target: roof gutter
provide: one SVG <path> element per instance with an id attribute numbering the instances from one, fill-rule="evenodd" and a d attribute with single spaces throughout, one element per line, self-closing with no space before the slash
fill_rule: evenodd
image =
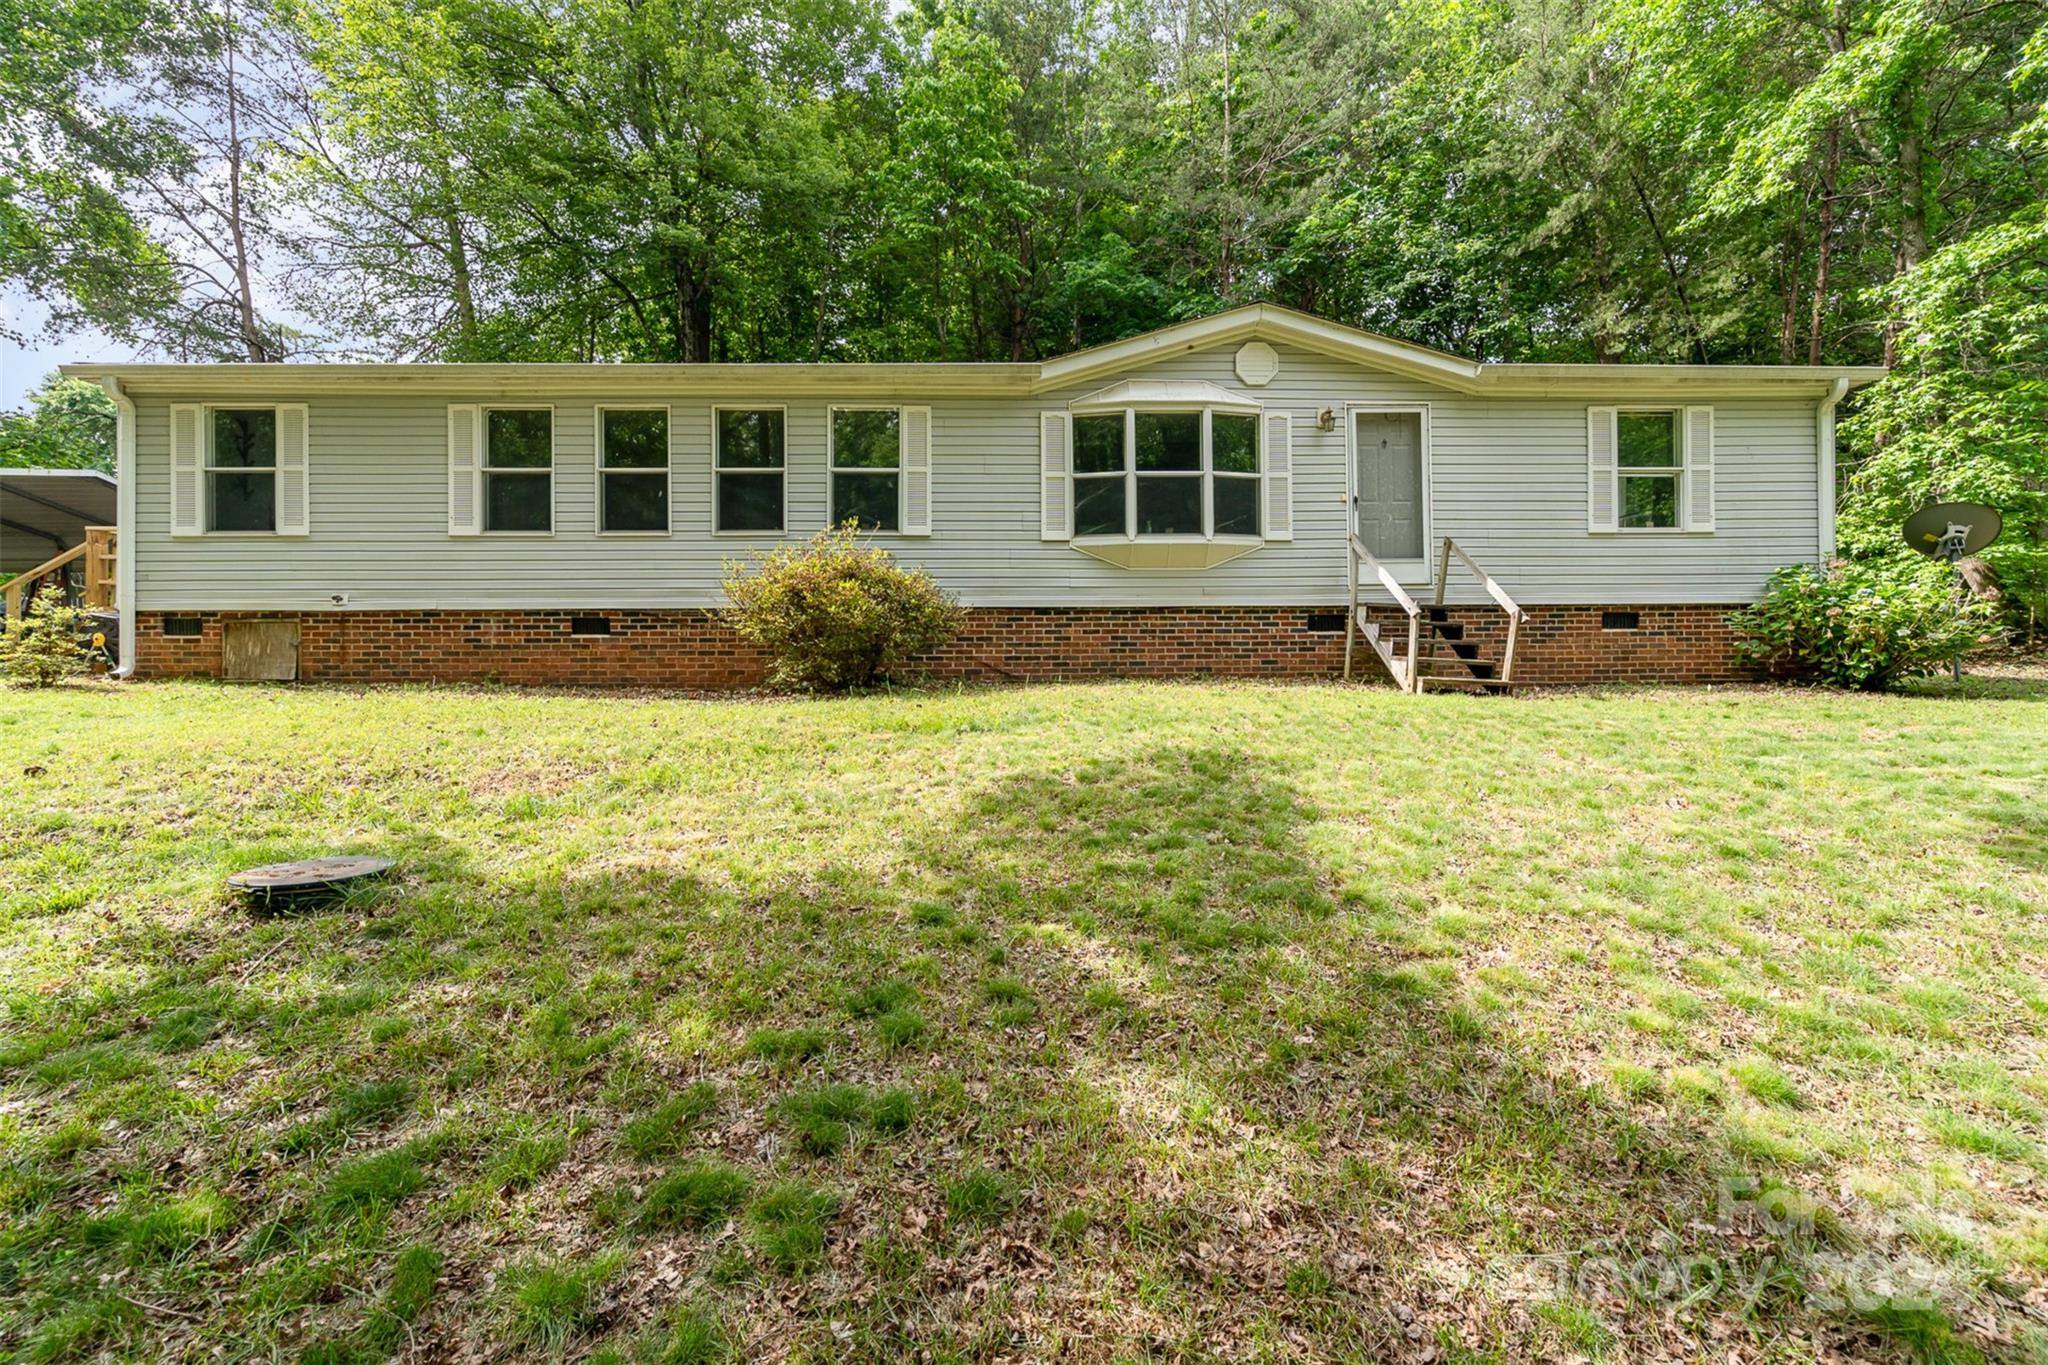
<path id="1" fill-rule="evenodd" d="M 1816 409 L 1816 434 L 1818 494 L 1818 559 L 1823 566 L 1834 557 L 1836 549 L 1836 448 L 1835 415 L 1837 406 L 1849 390 L 1850 380 L 1845 376 L 1835 379 Z"/>
<path id="2" fill-rule="evenodd" d="M 134 673 L 137 663 L 135 592 L 135 554 L 132 530 L 135 524 L 136 484 L 135 457 L 136 407 L 117 377 L 105 376 L 98 381 L 117 408 L 116 488 L 116 598 L 119 621 L 118 636 L 120 658 L 111 675 L 117 679 L 127 679 Z"/>

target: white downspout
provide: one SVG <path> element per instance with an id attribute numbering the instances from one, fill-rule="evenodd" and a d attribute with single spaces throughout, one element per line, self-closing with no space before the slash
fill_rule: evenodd
<path id="1" fill-rule="evenodd" d="M 1832 383 L 1816 410 L 1816 434 L 1818 458 L 1818 561 L 1823 567 L 1834 557 L 1836 549 L 1836 455 L 1835 410 L 1849 389 L 1849 378 L 1839 376 Z"/>
<path id="2" fill-rule="evenodd" d="M 117 438 L 116 461 L 117 497 L 116 582 L 120 659 L 111 676 L 123 680 L 133 675 L 137 662 L 135 590 L 135 441 L 136 409 L 132 399 L 123 390 L 118 379 L 103 376 L 101 386 L 117 407 Z"/>

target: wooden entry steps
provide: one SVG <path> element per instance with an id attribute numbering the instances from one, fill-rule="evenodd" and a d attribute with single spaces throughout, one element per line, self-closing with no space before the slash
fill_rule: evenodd
<path id="1" fill-rule="evenodd" d="M 84 542 L 10 579 L 0 591 L 0 601 L 4 601 L 4 619 L 24 616 L 41 591 L 54 591 L 64 600 L 72 600 L 92 611 L 112 610 L 115 604 L 116 562 L 116 529 L 111 527 L 86 527 Z M 74 566 L 83 570 L 83 587 L 76 582 Z"/>
<path id="2" fill-rule="evenodd" d="M 1519 628 L 1527 613 L 1449 537 L 1444 539 L 1434 586 L 1434 603 L 1421 607 L 1354 534 L 1350 537 L 1352 569 L 1351 608 L 1346 630 L 1345 678 L 1351 677 L 1353 628 L 1360 632 L 1403 692 L 1415 693 L 1429 691 L 1506 692 L 1519 685 L 1513 679 L 1513 663 Z M 1479 578 L 1487 593 L 1509 616 L 1505 647 L 1499 662 L 1482 657 L 1478 643 L 1466 639 L 1465 624 L 1450 620 L 1450 610 L 1443 604 L 1453 555 Z M 1405 640 L 1388 639 L 1357 599 L 1361 567 L 1368 567 L 1409 618 Z"/>

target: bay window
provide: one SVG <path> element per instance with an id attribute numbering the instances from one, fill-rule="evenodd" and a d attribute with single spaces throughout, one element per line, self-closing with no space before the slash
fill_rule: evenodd
<path id="1" fill-rule="evenodd" d="M 1232 411 L 1212 405 L 1181 407 L 1135 405 L 1107 411 L 1075 411 L 1072 420 L 1073 535 L 1077 539 L 1171 540 L 1258 539 L 1261 535 L 1261 461 L 1259 416 L 1255 409 Z"/>

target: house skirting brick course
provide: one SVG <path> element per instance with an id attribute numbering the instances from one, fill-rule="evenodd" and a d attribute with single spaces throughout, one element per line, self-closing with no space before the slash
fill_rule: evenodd
<path id="1" fill-rule="evenodd" d="M 626 609 L 607 611 L 423 611 L 166 613 L 137 612 L 138 677 L 220 676 L 223 626 L 228 620 L 295 619 L 300 623 L 299 675 L 302 680 L 362 683 L 485 681 L 530 685 L 644 686 L 715 689 L 750 686 L 761 681 L 762 658 L 707 611 Z M 962 636 L 925 662 L 932 676 L 946 679 L 1036 681 L 1123 676 L 1327 677 L 1342 671 L 1342 606 L 1220 607 L 1149 608 L 983 608 L 970 610 Z M 1739 680 L 1725 605 L 1533 607 L 1518 637 L 1515 680 L 1535 684 L 1654 681 L 1688 683 Z M 1499 659 L 1507 627 L 1503 614 L 1489 605 L 1450 608 L 1484 658 Z M 1361 638 L 1353 667 L 1366 680 L 1384 681 L 1385 672 Z M 610 622 L 611 635 L 573 635 L 572 618 L 596 616 Z M 1405 638 L 1406 620 L 1392 607 L 1372 612 L 1388 634 Z M 1634 612 L 1634 629 L 1603 629 L 1603 612 Z"/>

